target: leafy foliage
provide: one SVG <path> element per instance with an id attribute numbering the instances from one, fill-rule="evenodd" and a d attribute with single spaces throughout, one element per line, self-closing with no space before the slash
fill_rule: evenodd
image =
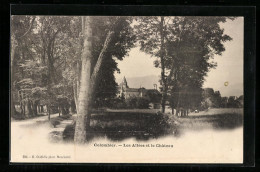
<path id="1" fill-rule="evenodd" d="M 70 106 L 75 105 L 73 87 L 78 87 L 79 81 L 80 66 L 81 60 L 81 52 L 83 44 L 81 17 L 65 16 L 12 16 L 11 21 L 11 27 L 12 39 L 17 41 L 15 56 L 13 63 L 14 74 L 12 77 L 14 92 L 20 91 L 21 93 L 26 91 L 26 97 L 21 97 L 20 102 L 26 99 L 37 100 L 40 104 L 50 106 L 58 106 L 66 112 Z M 134 46 L 135 37 L 130 26 L 132 18 L 128 17 L 121 17 L 115 29 L 116 32 L 108 51 L 105 55 L 105 60 L 101 67 L 100 76 L 95 95 L 96 99 L 96 107 L 104 106 L 115 96 L 117 89 L 117 83 L 115 82 L 114 71 L 120 72 L 114 59 L 122 60 L 127 54 L 130 48 Z M 98 57 L 109 29 L 112 25 L 115 17 L 95 17 L 94 28 L 93 46 L 94 64 Z M 25 37 L 23 33 L 28 33 Z"/>
<path id="2" fill-rule="evenodd" d="M 161 90 L 165 92 L 166 91 L 172 107 L 194 106 L 199 106 L 199 103 L 192 103 L 195 102 L 200 102 L 201 98 L 201 88 L 205 77 L 210 69 L 216 67 L 217 64 L 212 60 L 215 54 L 220 55 L 225 51 L 224 42 L 232 40 L 232 38 L 224 34 L 224 30 L 220 28 L 219 23 L 224 22 L 228 19 L 232 20 L 235 18 L 219 17 L 155 17 L 138 17 L 137 20 L 139 22 L 135 27 L 138 40 L 141 47 L 141 50 L 153 56 L 157 57 L 154 62 L 155 67 L 159 67 L 162 69 L 161 84 L 162 85 Z"/>
<path id="3" fill-rule="evenodd" d="M 135 40 L 135 36 L 132 29 L 130 26 L 132 19 L 131 17 L 120 17 L 117 24 L 111 26 L 117 28 L 114 28 L 115 32 L 114 37 L 112 38 L 110 46 L 105 54 L 106 58 L 101 66 L 100 73 L 96 90 L 95 99 L 96 99 L 95 106 L 97 107 L 102 106 L 116 96 L 117 88 L 118 85 L 115 81 L 114 72 L 120 72 L 117 66 L 116 59 L 123 60 L 123 57 L 127 56 L 130 49 L 134 46 Z M 95 17 L 95 21 L 94 26 L 95 26 L 94 39 L 94 48 L 93 52 L 95 60 L 94 64 L 95 63 L 103 46 L 104 41 L 105 41 L 108 30 L 115 17 Z"/>

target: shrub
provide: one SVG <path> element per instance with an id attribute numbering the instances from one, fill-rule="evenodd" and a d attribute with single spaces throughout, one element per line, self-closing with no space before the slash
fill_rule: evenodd
<path id="1" fill-rule="evenodd" d="M 126 104 L 124 100 L 120 98 L 114 98 L 116 99 L 111 99 L 111 102 L 109 107 L 117 109 L 125 109 L 126 108 Z"/>
<path id="2" fill-rule="evenodd" d="M 117 109 L 127 109 L 125 108 L 132 109 L 148 109 L 149 107 L 149 100 L 144 98 L 131 97 L 127 99 L 123 99 L 117 98 L 113 99 L 111 105 L 112 103 L 111 107 Z"/>
<path id="3" fill-rule="evenodd" d="M 136 108 L 137 106 L 136 107 L 137 102 L 137 98 L 135 97 L 131 97 L 127 99 L 126 100 L 126 104 L 127 108 L 132 109 Z"/>
<path id="4" fill-rule="evenodd" d="M 127 108 L 134 109 L 138 108 L 139 109 L 148 109 L 149 107 L 149 101 L 147 99 L 143 98 L 132 97 L 127 99 L 126 100 L 126 104 Z"/>
<path id="5" fill-rule="evenodd" d="M 137 108 L 142 109 L 148 109 L 149 107 L 149 103 L 148 99 L 142 98 L 138 98 L 136 104 Z"/>

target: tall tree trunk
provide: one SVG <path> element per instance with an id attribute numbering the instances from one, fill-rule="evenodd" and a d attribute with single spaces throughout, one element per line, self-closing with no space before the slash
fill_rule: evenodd
<path id="1" fill-rule="evenodd" d="M 23 101 L 24 103 L 24 108 L 25 116 L 28 118 L 32 116 L 33 115 L 32 112 L 31 103 L 29 99 L 27 98 Z"/>
<path id="2" fill-rule="evenodd" d="M 26 107 L 24 103 L 23 103 L 22 107 L 23 105 L 23 115 L 26 119 Z"/>
<path id="3" fill-rule="evenodd" d="M 47 53 L 47 54 L 48 59 L 47 57 L 48 61 L 47 65 L 48 63 L 48 68 L 49 76 L 48 76 L 50 80 L 51 83 L 56 83 L 56 75 L 55 68 L 54 68 L 52 55 L 49 53 L 51 52 Z M 50 51 L 49 49 L 48 51 Z"/>
<path id="4" fill-rule="evenodd" d="M 25 112 L 23 102 L 21 100 L 20 105 L 21 113 L 22 117 L 25 117 Z"/>
<path id="5" fill-rule="evenodd" d="M 172 115 L 174 115 L 174 108 L 172 106 Z"/>
<path id="6" fill-rule="evenodd" d="M 92 52 L 92 23 L 93 17 L 82 17 L 83 29 L 84 40 L 84 44 L 82 54 L 81 74 L 80 77 L 80 87 L 78 97 L 78 108 L 76 124 L 74 138 L 74 143 L 84 143 L 86 139 L 87 134 L 87 130 L 89 130 L 90 124 L 91 108 L 93 99 L 93 95 L 95 87 L 98 81 L 100 68 L 105 56 L 107 50 L 111 41 L 111 39 L 114 34 L 113 29 L 108 32 L 107 36 L 100 54 L 91 74 L 91 63 L 93 59 Z M 116 22 L 118 20 L 115 20 L 115 24 Z"/>
<path id="7" fill-rule="evenodd" d="M 78 112 L 78 98 L 77 85 L 77 81 L 75 81 L 75 83 L 73 85 L 73 92 L 76 109 L 76 112 Z"/>
<path id="8" fill-rule="evenodd" d="M 78 72 L 76 86 L 76 91 L 77 95 L 76 93 L 77 97 L 77 102 L 74 103 L 77 103 L 77 107 L 78 105 L 78 100 L 80 87 L 80 83 L 81 73 L 81 68 L 78 60 L 77 65 L 77 70 Z"/>
<path id="9" fill-rule="evenodd" d="M 91 92 L 90 88 L 91 74 L 91 69 L 92 51 L 92 17 L 87 16 L 89 17 L 82 17 L 82 23 L 84 27 L 83 31 L 84 39 L 84 44 L 82 54 L 82 67 L 81 72 L 80 87 L 78 99 L 78 110 L 76 124 L 75 130 L 74 141 L 77 143 L 84 143 L 86 139 L 86 132 L 87 126 L 90 120 L 90 116 L 91 108 L 90 110 Z"/>
<path id="10" fill-rule="evenodd" d="M 70 101 L 70 114 L 74 114 L 76 111 L 76 106 L 75 101 L 71 100 Z"/>
<path id="11" fill-rule="evenodd" d="M 40 105 L 40 113 L 44 113 L 44 110 L 43 105 Z"/>
<path id="12" fill-rule="evenodd" d="M 46 106 L 48 115 L 48 119 L 50 122 L 50 105 L 48 105 Z"/>
<path id="13" fill-rule="evenodd" d="M 162 90 L 162 96 L 161 103 L 162 113 L 166 112 L 165 111 L 165 106 L 167 94 L 167 88 L 166 83 L 167 81 L 165 77 L 165 55 L 164 38 L 164 18 L 165 17 L 161 16 L 160 29 L 160 33 L 161 43 L 160 52 L 161 68 L 161 74 Z"/>
<path id="14" fill-rule="evenodd" d="M 60 106 L 61 108 L 62 115 L 68 115 L 69 113 L 69 104 L 63 104 Z"/>
<path id="15" fill-rule="evenodd" d="M 17 112 L 15 108 L 14 99 L 15 101 L 14 92 L 15 90 L 13 85 L 14 77 L 15 77 L 14 72 L 14 60 L 16 51 L 18 44 L 19 41 L 20 43 L 20 39 L 26 36 L 31 30 L 36 17 L 33 17 L 31 21 L 30 27 L 28 29 L 22 36 L 18 37 L 17 38 L 14 34 L 12 35 L 11 36 L 11 47 L 10 45 L 11 53 L 11 67 L 10 65 L 11 71 L 11 103 L 10 101 L 11 105 L 11 116 L 15 114 L 17 114 Z"/>
<path id="16" fill-rule="evenodd" d="M 34 101 L 32 107 L 33 105 L 33 112 L 34 116 L 37 116 L 38 114 L 37 110 L 38 108 L 39 100 L 36 100 Z"/>
<path id="17" fill-rule="evenodd" d="M 32 108 L 32 103 L 30 99 L 29 98 L 27 103 L 28 109 L 28 114 L 30 117 L 34 116 Z"/>
<path id="18" fill-rule="evenodd" d="M 58 109 L 59 115 L 60 117 L 61 110 L 61 106 L 59 104 Z"/>
<path id="19" fill-rule="evenodd" d="M 11 50 L 11 67 L 10 65 L 11 71 L 10 70 L 11 74 L 11 103 L 10 101 L 11 105 L 11 116 L 15 115 L 17 113 L 15 108 L 14 101 L 15 101 L 14 92 L 15 91 L 13 83 L 14 79 L 14 64 L 13 66 L 14 62 L 15 55 L 17 44 L 17 42 L 15 38 L 14 37 L 13 35 L 11 38 L 11 48 L 10 46 Z"/>

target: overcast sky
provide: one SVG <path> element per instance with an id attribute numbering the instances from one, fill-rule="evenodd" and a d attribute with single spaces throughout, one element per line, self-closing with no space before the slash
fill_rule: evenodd
<path id="1" fill-rule="evenodd" d="M 204 88 L 209 87 L 213 88 L 215 90 L 219 90 L 222 96 L 232 96 L 230 95 L 238 96 L 243 94 L 243 31 L 244 33 L 243 26 L 244 22 L 243 17 L 239 17 L 232 21 L 230 19 L 225 23 L 220 23 L 220 27 L 224 28 L 224 33 L 232 37 L 234 39 L 223 44 L 227 50 L 220 56 L 215 56 L 214 61 L 218 63 L 216 69 L 211 69 L 208 75 L 205 79 Z M 125 57 L 123 61 L 118 61 L 118 66 L 121 72 L 120 74 L 115 74 L 117 82 L 121 82 L 122 77 L 126 75 L 126 78 L 133 77 L 137 77 L 151 75 L 160 76 L 160 69 L 154 67 L 153 62 L 155 58 L 140 51 L 139 50 L 139 46 L 131 50 L 128 57 Z M 228 84 L 227 86 L 223 86 L 226 81 Z"/>

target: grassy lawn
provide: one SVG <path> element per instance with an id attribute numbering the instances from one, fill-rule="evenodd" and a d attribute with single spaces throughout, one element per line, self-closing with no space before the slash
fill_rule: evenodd
<path id="1" fill-rule="evenodd" d="M 137 140 L 148 140 L 152 138 L 157 138 L 169 135 L 177 136 L 181 136 L 182 132 L 189 130 L 196 131 L 204 129 L 212 129 L 217 130 L 232 129 L 243 126 L 243 109 L 210 109 L 206 111 L 202 111 L 198 113 L 192 113 L 185 117 L 177 117 L 170 114 L 163 114 L 156 112 L 159 110 L 151 109 L 106 109 L 106 110 L 94 112 L 91 116 L 90 130 L 88 132 L 88 139 L 99 138 L 105 137 L 113 141 L 121 141 L 128 138 L 134 138 Z M 72 141 L 74 136 L 75 124 L 73 125 L 68 125 L 65 129 L 63 136 L 64 140 L 68 141 Z"/>
<path id="2" fill-rule="evenodd" d="M 173 125 L 171 125 L 171 120 L 168 116 L 158 113 L 154 113 L 157 111 L 146 109 L 148 110 L 139 109 L 127 110 L 108 110 L 105 112 L 101 112 L 92 114 L 91 118 L 91 122 L 90 124 L 91 128 L 88 134 L 88 139 L 92 139 L 96 137 L 106 137 L 111 140 L 116 141 L 120 141 L 129 138 L 134 138 L 137 140 L 147 140 L 151 138 L 156 138 L 161 137 L 167 135 L 171 133 L 175 130 Z M 64 139 L 68 141 L 72 141 L 74 136 L 75 124 L 67 126 L 64 132 Z"/>
<path id="3" fill-rule="evenodd" d="M 182 123 L 181 128 L 187 130 L 187 129 L 198 130 L 207 129 L 222 130 L 233 129 L 244 126 L 243 125 L 243 109 L 241 108 L 222 108 L 218 109 L 210 109 L 206 111 L 202 111 L 198 113 L 192 113 L 187 117 L 178 118 L 178 121 Z"/>
<path id="4" fill-rule="evenodd" d="M 161 110 L 159 109 L 107 109 L 104 111 L 109 112 L 125 112 L 130 113 L 128 112 L 141 113 L 150 113 L 154 114 L 158 112 L 159 111 Z"/>

